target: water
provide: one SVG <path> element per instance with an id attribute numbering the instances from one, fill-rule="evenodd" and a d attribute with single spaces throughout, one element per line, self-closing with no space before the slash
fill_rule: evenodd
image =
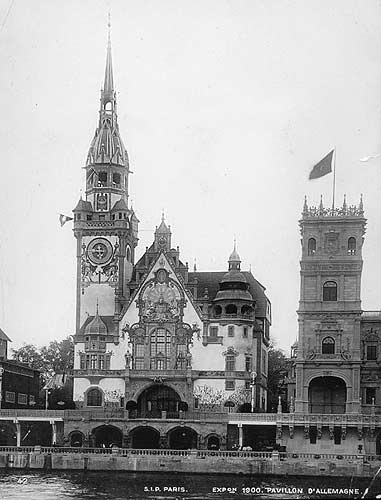
<path id="1" fill-rule="evenodd" d="M 272 477 L 254 476 L 170 474 L 90 471 L 82 472 L 32 473 L 0 471 L 0 500 L 63 500 L 67 499 L 90 500 L 140 500 L 144 499 L 161 500 L 220 500 L 231 499 L 235 500 L 248 499 L 295 499 L 323 498 L 327 499 L 342 498 L 348 499 L 361 498 L 371 479 L 313 477 L 309 478 L 293 477 Z M 376 478 L 366 498 L 375 498 L 381 490 L 380 480 Z M 330 492 L 328 488 L 352 488 L 354 492 L 344 491 Z"/>

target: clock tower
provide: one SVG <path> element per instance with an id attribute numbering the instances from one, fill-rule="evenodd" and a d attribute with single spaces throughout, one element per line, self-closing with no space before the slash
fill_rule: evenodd
<path id="1" fill-rule="evenodd" d="M 104 83 L 100 99 L 99 122 L 89 149 L 85 166 L 86 174 L 86 191 L 85 199 L 80 199 L 74 210 L 74 232 L 77 242 L 76 338 L 80 336 L 82 327 L 89 316 L 94 316 L 97 309 L 100 316 L 109 318 L 110 328 L 109 334 L 116 335 L 120 314 L 129 297 L 128 283 L 130 279 L 134 263 L 134 252 L 138 239 L 138 220 L 129 205 L 128 198 L 129 161 L 127 151 L 120 136 L 117 118 L 116 94 L 114 88 L 110 35 L 108 41 Z"/>

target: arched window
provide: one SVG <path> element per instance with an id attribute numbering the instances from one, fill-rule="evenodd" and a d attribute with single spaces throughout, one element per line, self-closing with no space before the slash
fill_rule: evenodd
<path id="1" fill-rule="evenodd" d="M 328 281 L 323 284 L 323 301 L 337 301 L 337 283 L 333 281 Z"/>
<path id="2" fill-rule="evenodd" d="M 315 238 L 310 238 L 308 241 L 308 255 L 314 255 L 316 252 L 316 242 Z"/>
<path id="3" fill-rule="evenodd" d="M 322 354 L 334 354 L 335 352 L 335 342 L 333 338 L 331 337 L 325 337 L 322 341 Z"/>
<path id="4" fill-rule="evenodd" d="M 222 313 L 222 307 L 220 305 L 216 305 L 214 309 L 215 313 L 216 316 L 220 316 Z"/>
<path id="5" fill-rule="evenodd" d="M 348 240 L 348 254 L 351 255 L 355 255 L 356 253 L 356 240 L 354 237 L 350 237 Z"/>
<path id="6" fill-rule="evenodd" d="M 128 262 L 131 262 L 131 249 L 129 245 L 127 245 L 126 252 L 126 257 Z"/>
<path id="7" fill-rule="evenodd" d="M 233 304 L 230 304 L 226 306 L 226 314 L 237 314 L 237 306 Z"/>
<path id="8" fill-rule="evenodd" d="M 107 184 L 107 172 L 101 171 L 98 176 L 98 186 L 101 187 L 105 187 Z"/>
<path id="9" fill-rule="evenodd" d="M 101 390 L 97 388 L 92 388 L 94 389 L 90 389 L 87 393 L 87 406 L 102 406 L 102 392 Z"/>
<path id="10" fill-rule="evenodd" d="M 169 364 L 171 351 L 171 335 L 169 331 L 163 328 L 157 328 L 151 333 L 150 340 L 150 349 L 151 365 L 151 369 L 161 370 L 165 370 L 169 368 Z"/>

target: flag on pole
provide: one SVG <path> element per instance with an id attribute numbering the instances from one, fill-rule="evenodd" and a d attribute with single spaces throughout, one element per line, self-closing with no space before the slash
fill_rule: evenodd
<path id="1" fill-rule="evenodd" d="M 64 214 L 60 214 L 59 216 L 59 220 L 61 227 L 67 222 L 71 220 L 73 220 L 73 218 L 65 215 Z"/>
<path id="2" fill-rule="evenodd" d="M 334 150 L 331 151 L 331 152 L 326 155 L 323 159 L 314 166 L 309 175 L 309 180 L 315 179 L 324 176 L 332 171 L 333 158 Z"/>

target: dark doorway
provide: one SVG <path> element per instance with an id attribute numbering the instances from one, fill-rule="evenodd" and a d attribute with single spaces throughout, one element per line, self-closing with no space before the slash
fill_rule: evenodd
<path id="1" fill-rule="evenodd" d="M 249 425 L 243 425 L 243 446 L 250 446 L 253 451 L 272 451 L 276 445 L 276 430 L 275 426 Z"/>
<path id="2" fill-rule="evenodd" d="M 26 421 L 21 423 L 21 446 L 31 446 L 38 445 L 48 447 L 52 446 L 52 425 L 48 422 L 28 422 Z"/>
<path id="3" fill-rule="evenodd" d="M 107 425 L 103 425 L 98 427 L 92 431 L 93 437 L 94 446 L 100 448 L 111 448 L 113 445 L 121 447 L 122 445 L 122 434 L 121 430 L 113 426 Z"/>
<path id="4" fill-rule="evenodd" d="M 147 389 L 139 396 L 137 404 L 138 405 L 137 412 L 137 417 L 156 418 L 161 418 L 162 411 L 166 411 L 169 418 L 178 417 L 179 407 L 181 400 L 178 394 L 170 387 L 163 385 L 153 385 Z"/>
<path id="5" fill-rule="evenodd" d="M 131 433 L 132 436 L 131 443 L 132 448 L 145 449 L 156 449 L 160 448 L 160 433 L 156 429 L 146 426 L 148 427 L 141 427 L 134 429 Z"/>
<path id="6" fill-rule="evenodd" d="M 328 414 L 340 414 L 345 413 L 346 407 L 346 386 L 344 381 L 337 377 L 317 377 L 310 382 L 309 389 L 309 413 Z"/>
<path id="7" fill-rule="evenodd" d="M 381 455 L 381 434 L 380 432 L 377 436 L 376 443 L 376 455 Z"/>
<path id="8" fill-rule="evenodd" d="M 183 450 L 190 449 L 197 449 L 197 433 L 193 429 L 186 427 L 177 427 L 169 432 L 169 449 L 179 449 Z"/>
<path id="9" fill-rule="evenodd" d="M 220 448 L 220 439 L 216 436 L 210 436 L 207 441 L 207 449 L 210 450 L 219 450 Z"/>
<path id="10" fill-rule="evenodd" d="M 82 433 L 78 431 L 79 432 L 73 432 L 70 437 L 70 446 L 73 447 L 82 447 L 83 445 L 83 437 L 84 437 Z"/>
<path id="11" fill-rule="evenodd" d="M 10 423 L 1 423 L 0 426 L 0 446 L 16 446 L 17 442 L 16 435 L 16 429 L 14 425 Z"/>

